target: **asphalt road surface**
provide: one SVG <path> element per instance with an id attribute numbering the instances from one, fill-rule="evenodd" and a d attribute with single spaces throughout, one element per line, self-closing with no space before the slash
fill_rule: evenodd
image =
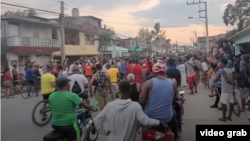
<path id="1" fill-rule="evenodd" d="M 10 99 L 2 99 L 1 102 L 2 113 L 1 114 L 1 137 L 2 141 L 13 141 L 17 140 L 24 141 L 43 141 L 43 136 L 47 134 L 48 132 L 52 131 L 51 125 L 47 125 L 43 127 L 39 127 L 33 124 L 31 118 L 31 114 L 32 110 L 36 103 L 38 103 L 42 98 L 41 96 L 28 99 L 24 99 L 20 96 Z M 218 118 L 222 116 L 222 112 L 216 109 L 212 109 L 208 107 L 213 104 L 215 100 L 215 96 L 214 98 L 207 97 L 210 93 L 207 89 L 205 90 L 202 86 L 198 86 L 198 94 L 190 95 L 186 94 L 185 97 L 186 100 L 184 106 L 185 114 L 184 112 L 183 121 L 184 121 L 182 135 L 180 141 L 195 141 L 195 125 L 200 124 L 249 124 L 247 118 L 250 114 L 250 112 L 242 113 L 240 117 L 233 116 L 233 121 L 231 122 L 228 121 L 225 123 L 218 121 Z M 99 136 L 98 141 L 106 141 L 107 137 L 103 136 Z M 140 141 L 140 138 L 138 134 L 137 141 Z"/>

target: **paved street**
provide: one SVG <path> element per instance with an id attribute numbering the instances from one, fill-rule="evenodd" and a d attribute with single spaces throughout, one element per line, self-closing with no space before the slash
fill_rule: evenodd
<path id="1" fill-rule="evenodd" d="M 38 127 L 32 123 L 31 117 L 31 113 L 34 105 L 42 99 L 42 97 L 36 97 L 29 99 L 24 99 L 19 96 L 19 97 L 12 99 L 1 99 L 2 113 L 1 115 L 2 119 L 2 141 L 12 141 L 16 140 L 25 141 L 42 141 L 44 135 L 51 131 L 52 129 L 50 125 L 43 127 Z M 215 97 L 213 98 L 208 97 L 209 91 L 200 86 L 198 89 L 199 93 L 193 96 L 185 95 L 186 103 L 185 101 L 184 107 L 185 111 L 184 116 L 184 120 L 182 136 L 180 141 L 195 141 L 195 125 L 198 124 L 249 124 L 247 118 L 250 113 L 242 113 L 240 118 L 233 116 L 233 121 L 225 123 L 218 121 L 217 118 L 222 116 L 222 112 L 215 109 L 211 109 L 208 107 L 214 103 Z M 107 137 L 99 136 L 98 141 L 105 141 Z M 137 140 L 140 141 L 139 135 Z"/>

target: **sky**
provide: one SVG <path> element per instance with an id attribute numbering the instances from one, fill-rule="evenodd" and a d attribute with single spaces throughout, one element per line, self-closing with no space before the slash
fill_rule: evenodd
<path id="1" fill-rule="evenodd" d="M 102 19 L 102 24 L 105 24 L 110 27 L 113 27 L 118 36 L 124 37 L 135 37 L 141 27 L 152 29 L 155 23 L 159 22 L 161 26 L 161 29 L 166 30 L 166 35 L 168 39 L 171 39 L 171 43 L 177 43 L 181 45 L 192 43 L 191 39 L 195 37 L 195 31 L 198 37 L 205 36 L 205 29 L 204 18 L 194 19 L 199 17 L 199 10 L 204 9 L 204 4 L 187 5 L 187 0 L 64 0 L 65 4 L 65 14 L 72 16 L 71 15 L 72 8 L 78 8 L 80 12 L 80 16 L 86 16 L 90 15 Z M 207 0 L 208 16 L 208 30 L 209 36 L 213 36 L 224 33 L 234 27 L 227 27 L 223 22 L 222 16 L 226 5 L 230 3 L 234 3 L 235 0 Z M 59 12 L 60 10 L 60 6 L 57 0 L 27 0 L 23 1 L 19 0 L 0 0 L 3 2 L 36 8 Z M 1 13 L 10 10 L 14 11 L 18 9 L 24 10 L 21 8 L 3 5 L 1 7 Z M 55 18 L 59 16 L 50 13 L 38 12 L 38 16 L 51 18 Z M 202 11 L 200 14 L 203 18 L 204 14 Z M 189 20 L 188 17 L 196 17 Z M 193 0 L 188 0 L 191 4 Z M 196 0 L 197 3 L 200 0 Z"/>

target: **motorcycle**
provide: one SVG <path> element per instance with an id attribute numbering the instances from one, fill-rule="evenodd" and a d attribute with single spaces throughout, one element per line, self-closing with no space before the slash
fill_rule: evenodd
<path id="1" fill-rule="evenodd" d="M 91 113 L 90 112 L 90 111 L 80 108 L 77 108 L 77 121 L 81 128 L 84 128 L 84 135 L 81 140 L 86 141 L 96 141 L 99 134 L 99 132 L 94 132 L 96 133 L 90 132 L 94 129 L 92 128 L 95 128 Z M 43 141 L 66 141 L 66 137 L 64 133 L 60 131 L 56 130 L 54 130 L 48 133 L 48 134 L 44 136 Z M 91 140 L 90 135 L 93 136 L 94 136 Z"/>
<path id="2" fill-rule="evenodd" d="M 170 129 L 168 126 L 158 125 L 160 126 L 155 126 L 149 127 L 145 126 L 141 126 L 141 132 L 140 130 L 141 136 L 142 141 L 174 141 L 174 134 Z"/>

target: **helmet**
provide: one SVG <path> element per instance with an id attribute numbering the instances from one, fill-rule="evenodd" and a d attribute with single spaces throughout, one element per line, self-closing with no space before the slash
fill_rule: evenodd
<path id="1" fill-rule="evenodd" d="M 162 63 L 155 63 L 152 68 L 152 70 L 154 73 L 161 72 L 165 72 L 166 70 L 165 65 Z"/>
<path id="2" fill-rule="evenodd" d="M 55 82 L 57 87 L 60 88 L 64 87 L 65 86 L 69 84 L 67 83 L 71 80 L 67 78 L 69 77 L 63 76 L 59 76 L 61 77 L 56 78 Z"/>

